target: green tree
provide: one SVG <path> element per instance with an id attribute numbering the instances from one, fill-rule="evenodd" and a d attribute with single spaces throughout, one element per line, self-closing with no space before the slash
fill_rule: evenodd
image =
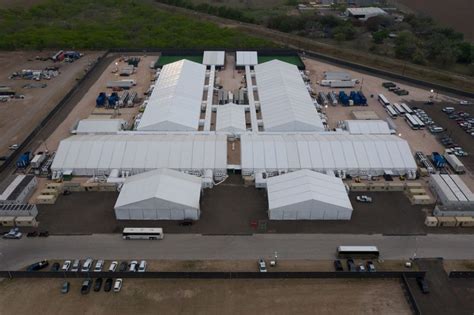
<path id="1" fill-rule="evenodd" d="M 409 31 L 403 31 L 402 33 L 401 31 L 395 41 L 395 53 L 398 58 L 405 59 L 411 59 L 417 48 L 417 40 L 413 33 Z"/>
<path id="2" fill-rule="evenodd" d="M 459 53 L 457 61 L 460 63 L 471 64 L 474 60 L 474 46 L 470 43 L 467 42 L 463 42 L 458 45 L 458 49 Z"/>
<path id="3" fill-rule="evenodd" d="M 387 37 L 388 37 L 389 33 L 386 29 L 382 29 L 382 30 L 377 31 L 372 34 L 373 39 L 374 43 L 378 44 L 382 44 Z"/>

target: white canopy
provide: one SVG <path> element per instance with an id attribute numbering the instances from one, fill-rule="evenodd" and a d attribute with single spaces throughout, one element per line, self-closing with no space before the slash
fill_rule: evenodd
<path id="1" fill-rule="evenodd" d="M 265 131 L 323 131 L 324 127 L 298 69 L 296 66 L 279 60 L 273 60 L 255 66 L 255 71 L 259 98 L 261 106 L 262 116 Z"/>
<path id="2" fill-rule="evenodd" d="M 241 157 L 242 173 L 247 176 L 257 171 L 276 172 L 282 172 L 304 169 L 310 169 L 322 172 L 329 170 L 338 171 L 343 171 L 352 176 L 374 175 L 383 175 L 385 170 L 390 170 L 397 175 L 416 171 L 417 167 L 407 142 L 395 136 L 387 135 L 352 135 L 345 133 L 325 133 L 291 134 L 276 134 L 266 133 L 241 135 Z"/>
<path id="3" fill-rule="evenodd" d="M 253 66 L 258 64 L 258 55 L 257 51 L 237 51 L 236 54 L 236 66 Z"/>
<path id="4" fill-rule="evenodd" d="M 137 130 L 144 131 L 197 131 L 199 123 L 205 78 L 206 66 L 184 59 L 164 66 L 161 72 L 139 124 Z"/>
<path id="5" fill-rule="evenodd" d="M 167 168 L 189 172 L 200 176 L 206 170 L 213 170 L 215 174 L 220 173 L 226 173 L 227 165 L 227 140 L 225 135 L 206 134 L 118 134 L 116 135 L 91 135 L 73 136 L 61 141 L 52 165 L 52 171 L 59 171 L 72 170 L 74 175 L 87 176 L 109 174 L 112 169 L 124 170 L 136 174 L 151 170 L 162 168 Z"/>
<path id="6" fill-rule="evenodd" d="M 160 169 L 136 175 L 127 178 L 121 190 L 114 208 L 118 220 L 128 220 L 132 219 L 141 220 L 176 220 L 191 219 L 195 220 L 199 219 L 200 209 L 201 180 L 197 177 L 176 171 L 167 169 Z"/>
<path id="7" fill-rule="evenodd" d="M 392 133 L 389 127 L 388 123 L 382 120 L 345 120 L 345 124 L 347 131 L 351 134 L 384 134 L 388 135 Z"/>
<path id="8" fill-rule="evenodd" d="M 342 179 L 308 170 L 300 170 L 267 179 L 267 186 L 269 210 L 269 218 L 272 220 L 350 220 L 353 209 Z"/>
<path id="9" fill-rule="evenodd" d="M 217 106 L 216 125 L 216 131 L 242 132 L 246 131 L 245 110 L 244 106 L 231 103 L 230 104 L 222 105 Z"/>
<path id="10" fill-rule="evenodd" d="M 115 133 L 123 129 L 126 124 L 125 120 L 119 119 L 84 119 L 79 121 L 76 130 L 76 134 L 100 134 Z"/>
<path id="11" fill-rule="evenodd" d="M 203 60 L 203 64 L 206 65 L 224 66 L 225 60 L 225 51 L 204 51 Z"/>

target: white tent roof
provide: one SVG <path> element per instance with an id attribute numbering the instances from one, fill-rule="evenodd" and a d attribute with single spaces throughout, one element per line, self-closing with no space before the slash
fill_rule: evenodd
<path id="1" fill-rule="evenodd" d="M 273 177 L 267 178 L 267 185 L 269 208 L 270 210 L 291 205 L 295 205 L 305 201 L 312 200 L 342 208 L 353 210 L 350 200 L 346 191 L 345 186 L 341 179 L 309 170 L 300 170 L 297 171 Z"/>
<path id="2" fill-rule="evenodd" d="M 273 60 L 255 66 L 256 79 L 264 126 L 265 131 L 323 131 L 324 127 L 297 67 L 288 63 L 277 60 Z"/>
<path id="3" fill-rule="evenodd" d="M 137 129 L 141 131 L 194 131 L 198 129 L 203 93 L 205 78 L 206 66 L 184 59 L 167 65 L 162 68 L 161 72 L 139 124 Z"/>
<path id="4" fill-rule="evenodd" d="M 467 202 L 474 203 L 474 194 L 458 175 L 440 174 L 432 174 L 431 177 L 432 182 L 437 186 L 438 192 L 442 194 L 443 202 Z"/>
<path id="5" fill-rule="evenodd" d="M 52 166 L 53 171 L 73 170 L 74 174 L 82 176 L 90 176 L 102 173 L 109 174 L 112 169 L 127 170 L 135 174 L 155 169 L 166 168 L 196 172 L 201 172 L 206 169 L 215 170 L 227 170 L 227 140 L 225 135 L 205 134 L 200 135 L 194 134 L 166 134 L 154 135 L 132 134 L 119 134 L 117 135 L 89 135 L 75 136 L 62 140 L 56 153 Z"/>
<path id="6" fill-rule="evenodd" d="M 203 60 L 203 64 L 206 65 L 224 66 L 225 60 L 225 51 L 204 51 Z"/>
<path id="7" fill-rule="evenodd" d="M 173 205 L 183 206 L 195 209 L 199 209 L 199 205 L 201 189 L 201 180 L 197 177 L 177 171 L 166 169 L 159 169 L 132 176 L 126 179 L 115 205 L 114 209 L 123 208 L 132 209 L 135 207 L 138 209 L 143 209 L 144 205 L 159 208 L 164 206 L 173 210 Z"/>
<path id="8" fill-rule="evenodd" d="M 388 135 L 392 133 L 389 127 L 388 123 L 382 120 L 346 120 L 345 123 L 347 131 L 351 134 L 384 134 Z"/>
<path id="9" fill-rule="evenodd" d="M 382 175 L 386 170 L 390 170 L 395 174 L 404 174 L 410 171 L 416 171 L 417 167 L 407 142 L 395 136 L 387 135 L 352 135 L 345 133 L 331 133 L 297 134 L 290 135 L 262 133 L 258 134 L 241 134 L 241 160 L 242 170 L 244 174 L 252 173 L 259 170 L 268 172 L 304 169 L 311 169 L 323 172 L 327 170 L 344 170 L 351 175 Z"/>
<path id="10" fill-rule="evenodd" d="M 258 64 L 258 55 L 257 51 L 237 51 L 236 54 L 236 66 L 247 66 L 245 65 L 253 66 Z"/>
<path id="11" fill-rule="evenodd" d="M 245 111 L 244 106 L 231 103 L 230 104 L 222 105 L 217 106 L 216 125 L 216 131 L 228 131 L 232 132 L 241 131 L 246 131 Z"/>
<path id="12" fill-rule="evenodd" d="M 124 125 L 125 125 L 125 121 L 121 119 L 84 119 L 80 120 L 77 126 L 76 131 L 77 134 L 83 134 L 92 133 L 96 134 L 101 133 L 115 133 L 118 131 L 122 130 Z"/>

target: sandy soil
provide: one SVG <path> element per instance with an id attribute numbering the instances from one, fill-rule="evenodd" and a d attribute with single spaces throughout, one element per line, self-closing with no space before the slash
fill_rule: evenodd
<path id="1" fill-rule="evenodd" d="M 16 279 L 0 282 L 2 312 L 21 314 L 35 312 L 43 314 L 65 314 L 79 311 L 83 314 L 147 314 L 154 313 L 158 310 L 163 314 L 287 314 L 314 314 L 316 309 L 319 314 L 411 314 L 398 280 L 357 280 L 313 279 L 269 280 L 196 280 L 152 279 L 148 280 L 124 279 L 121 293 L 105 292 L 91 292 L 86 296 L 79 294 L 81 279 L 72 279 L 70 291 L 67 295 L 62 295 L 59 289 L 64 280 L 56 279 Z"/>
<path id="2" fill-rule="evenodd" d="M 97 95 L 101 92 L 112 93 L 111 89 L 107 89 L 106 85 L 108 81 L 126 79 L 134 79 L 138 84 L 130 91 L 137 91 L 140 98 L 144 98 L 144 94 L 148 89 L 150 85 L 152 76 L 152 71 L 149 67 L 151 61 L 156 60 L 156 56 L 140 56 L 141 60 L 138 66 L 136 73 L 129 77 L 121 77 L 116 73 L 111 73 L 117 66 L 120 70 L 126 63 L 117 59 L 111 63 L 92 87 L 84 96 L 67 117 L 55 131 L 46 141 L 47 145 L 50 150 L 56 150 L 61 140 L 68 137 L 72 128 L 76 125 L 79 120 L 87 118 L 92 114 L 97 115 L 104 115 L 103 117 L 121 118 L 128 121 L 130 127 L 133 123 L 133 119 L 138 112 L 138 105 L 132 108 L 120 108 L 117 116 L 113 109 L 98 109 L 94 106 Z"/>
<path id="3" fill-rule="evenodd" d="M 0 85 L 10 86 L 18 92 L 16 93 L 25 95 L 25 99 L 17 99 L 4 103 L 0 103 L 0 132 L 2 135 L 0 138 L 0 155 L 4 155 L 8 150 L 8 146 L 15 143 L 21 143 L 38 124 L 48 114 L 76 83 L 76 79 L 82 75 L 91 62 L 95 61 L 101 52 L 86 52 L 84 57 L 73 63 L 61 63 L 55 64 L 51 61 L 42 61 L 34 60 L 35 56 L 50 56 L 54 52 L 26 52 L 18 51 L 16 52 L 0 52 L 0 63 L 2 66 L 0 70 Z M 43 69 L 52 65 L 60 67 L 60 75 L 50 80 L 44 80 L 38 83 L 46 83 L 48 87 L 44 88 L 22 89 L 23 85 L 36 82 L 31 80 L 9 80 L 8 78 L 12 72 L 20 71 L 23 69 Z"/>

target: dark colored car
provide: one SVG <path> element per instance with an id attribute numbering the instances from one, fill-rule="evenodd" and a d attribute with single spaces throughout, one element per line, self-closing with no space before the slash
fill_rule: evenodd
<path id="1" fill-rule="evenodd" d="M 110 292 L 112 288 L 113 283 L 113 279 L 111 278 L 107 278 L 109 279 L 106 279 L 104 286 L 104 291 L 106 292 Z"/>
<path id="2" fill-rule="evenodd" d="M 426 280 L 427 279 L 421 278 L 423 277 L 418 277 L 416 280 L 422 292 L 422 293 L 427 294 L 429 293 L 429 289 L 428 284 Z"/>
<path id="3" fill-rule="evenodd" d="M 48 237 L 49 236 L 49 232 L 47 231 L 43 231 L 39 233 L 39 237 Z"/>
<path id="4" fill-rule="evenodd" d="M 89 293 L 92 284 L 92 280 L 91 279 L 87 279 L 83 281 L 81 288 L 81 294 L 83 294 L 84 295 Z"/>
<path id="5" fill-rule="evenodd" d="M 50 271 L 55 272 L 59 271 L 60 267 L 61 267 L 59 263 L 57 262 L 55 263 L 53 263 L 51 267 Z"/>
<path id="6" fill-rule="evenodd" d="M 103 280 L 102 278 L 97 278 L 95 281 L 94 287 L 93 289 L 95 292 L 99 292 L 102 286 Z"/>
<path id="7" fill-rule="evenodd" d="M 194 220 L 184 220 L 180 222 L 179 225 L 182 226 L 192 226 L 194 222 L 192 221 Z"/>
<path id="8" fill-rule="evenodd" d="M 352 272 L 358 271 L 357 270 L 357 269 L 353 259 L 349 258 L 348 260 L 347 258 L 347 262 L 348 270 Z"/>
<path id="9" fill-rule="evenodd" d="M 334 266 L 336 271 L 343 271 L 343 266 L 340 260 L 335 260 L 334 262 Z"/>
<path id="10" fill-rule="evenodd" d="M 376 270 L 375 266 L 372 261 L 367 261 L 366 265 L 367 269 L 367 271 L 371 272 L 375 272 Z"/>
<path id="11" fill-rule="evenodd" d="M 119 266 L 119 272 L 123 272 L 127 271 L 128 267 L 128 263 L 126 261 L 122 261 Z"/>
<path id="12" fill-rule="evenodd" d="M 27 233 L 27 237 L 34 237 L 38 236 L 38 232 L 36 231 L 31 232 Z"/>
<path id="13" fill-rule="evenodd" d="M 61 287 L 61 293 L 63 294 L 67 294 L 69 292 L 70 284 L 70 283 L 66 281 L 66 283 L 65 281 Z"/>
<path id="14" fill-rule="evenodd" d="M 46 260 L 42 260 L 42 261 L 35 263 L 31 265 L 27 268 L 27 271 L 35 271 L 40 270 L 46 268 L 49 264 L 50 263 Z"/>

